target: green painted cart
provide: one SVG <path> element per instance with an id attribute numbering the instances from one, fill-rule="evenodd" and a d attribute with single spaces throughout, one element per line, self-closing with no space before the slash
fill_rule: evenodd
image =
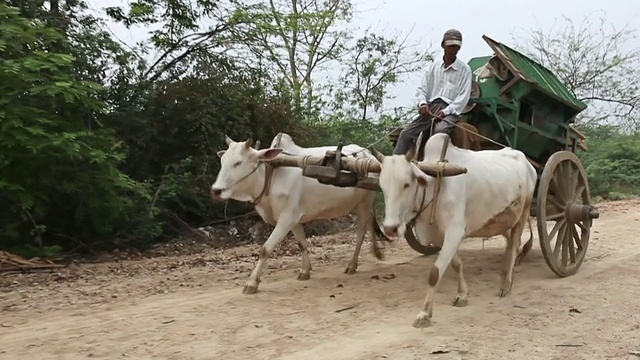
<path id="1" fill-rule="evenodd" d="M 592 205 L 586 173 L 576 153 L 578 149 L 585 151 L 584 136 L 571 126 L 577 114 L 588 107 L 571 94 L 552 72 L 531 59 L 511 48 L 488 37 L 482 37 L 493 51 L 494 55 L 472 58 L 468 63 L 473 72 L 472 96 L 460 120 L 477 128 L 481 150 L 495 149 L 507 146 L 523 151 L 539 173 L 532 215 L 536 217 L 540 244 L 545 261 L 554 273 L 561 277 L 575 274 L 584 260 L 588 245 L 592 221 L 600 215 Z M 305 176 L 313 177 L 324 183 L 340 186 L 356 186 L 373 190 L 377 189 L 377 183 L 356 175 L 358 168 L 350 161 L 334 161 L 330 167 L 325 159 L 308 168 L 308 162 L 303 165 Z M 411 228 L 406 230 L 412 234 L 406 237 L 409 244 L 416 251 L 428 255 L 437 253 L 440 249 L 422 245 L 416 240 Z M 391 142 L 396 141 L 400 128 L 390 134 Z M 337 152 L 330 155 L 340 159 L 340 145 Z M 297 166 L 293 164 L 280 163 L 285 166 Z"/>

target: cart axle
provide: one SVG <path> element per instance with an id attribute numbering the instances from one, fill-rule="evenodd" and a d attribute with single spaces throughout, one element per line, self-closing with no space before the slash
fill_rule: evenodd
<path id="1" fill-rule="evenodd" d="M 570 204 L 566 206 L 566 214 L 568 219 L 573 222 L 580 221 L 587 221 L 599 218 L 599 213 L 596 208 L 590 205 Z"/>

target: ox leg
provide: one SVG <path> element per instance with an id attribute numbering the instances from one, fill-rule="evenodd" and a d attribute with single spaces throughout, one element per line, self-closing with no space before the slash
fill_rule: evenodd
<path id="1" fill-rule="evenodd" d="M 508 233 L 507 241 L 507 245 L 505 249 L 503 261 L 503 267 L 501 274 L 502 281 L 498 295 L 500 297 L 505 297 L 511 292 L 513 280 L 513 271 L 517 254 L 520 246 L 520 241 L 526 220 L 524 217 L 523 219 L 519 220 L 513 228 L 505 234 L 505 237 Z"/>
<path id="2" fill-rule="evenodd" d="M 259 259 L 258 263 L 251 274 L 243 290 L 243 294 L 253 294 L 257 292 L 258 286 L 262 272 L 263 272 L 269 257 L 275 248 L 284 238 L 296 223 L 296 221 L 290 220 L 294 217 L 286 217 L 282 216 L 279 220 L 274 229 L 262 247 L 259 253 Z"/>
<path id="3" fill-rule="evenodd" d="M 302 269 L 298 276 L 297 280 L 310 280 L 310 272 L 312 268 L 309 255 L 309 249 L 308 251 L 309 244 L 306 239 L 304 228 L 301 224 L 297 224 L 292 228 L 292 232 L 299 246 L 301 252 L 302 260 Z"/>
<path id="4" fill-rule="evenodd" d="M 468 298 L 469 290 L 463 275 L 462 266 L 463 268 L 461 259 L 457 253 L 453 258 L 451 264 L 452 269 L 455 271 L 456 277 L 458 284 L 458 291 L 453 301 L 452 305 L 458 307 L 465 307 L 468 303 Z"/>
<path id="5" fill-rule="evenodd" d="M 354 252 L 352 258 L 344 272 L 345 273 L 350 275 L 355 274 L 357 269 L 359 256 L 364 240 L 367 229 L 367 225 L 370 224 L 370 235 L 372 244 L 375 248 L 375 240 L 376 242 L 373 226 L 374 226 L 373 219 L 373 215 L 371 209 L 373 202 L 367 206 L 360 205 L 357 210 L 357 225 L 356 243 Z"/>
<path id="6" fill-rule="evenodd" d="M 454 258 L 464 235 L 464 228 L 456 225 L 463 222 L 452 221 L 455 225 L 446 229 L 442 248 L 429 274 L 428 281 L 427 293 L 423 307 L 413 324 L 413 327 L 420 328 L 424 328 L 429 326 L 432 318 L 433 302 L 433 298 L 442 277 Z M 459 270 L 462 271 L 462 266 Z"/>

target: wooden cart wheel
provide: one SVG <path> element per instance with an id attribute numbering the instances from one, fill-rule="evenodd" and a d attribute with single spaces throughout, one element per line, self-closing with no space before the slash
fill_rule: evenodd
<path id="1" fill-rule="evenodd" d="M 405 238 L 410 247 L 414 250 L 424 255 L 433 255 L 438 253 L 442 249 L 437 246 L 428 245 L 426 246 L 421 244 L 417 238 L 414 233 L 414 228 L 413 223 L 408 223 L 405 233 Z"/>
<path id="2" fill-rule="evenodd" d="M 585 170 L 575 154 L 568 151 L 557 151 L 549 158 L 545 166 L 539 182 L 537 194 L 537 224 L 541 249 L 546 262 L 552 271 L 560 277 L 566 277 L 575 274 L 584 260 L 588 245 L 592 220 L 599 217 L 598 212 L 591 206 L 589 186 Z"/>

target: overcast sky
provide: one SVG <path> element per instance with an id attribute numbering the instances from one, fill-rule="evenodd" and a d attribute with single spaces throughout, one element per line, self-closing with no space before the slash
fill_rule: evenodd
<path id="1" fill-rule="evenodd" d="M 640 32 L 640 2 L 628 0 L 519 0 L 490 0 L 486 1 L 468 0 L 445 1 L 407 0 L 355 0 L 356 6 L 363 12 L 351 25 L 364 28 L 369 26 L 393 32 L 407 33 L 412 30 L 412 39 L 423 38 L 437 46 L 444 31 L 454 27 L 463 33 L 463 46 L 458 56 L 465 62 L 476 56 L 491 55 L 491 50 L 481 38 L 483 34 L 513 47 L 513 37 L 526 35 L 525 31 L 538 26 L 550 29 L 557 21 L 562 26 L 562 16 L 568 16 L 578 23 L 587 15 L 592 15 L 595 21 L 599 15 L 605 15 L 609 23 L 619 29 L 625 26 Z M 413 104 L 414 96 L 421 74 L 405 80 L 392 90 L 397 99 L 387 104 L 387 107 Z M 123 41 L 131 44 L 149 37 L 145 29 L 127 29 L 123 26 L 109 22 L 109 28 Z M 103 13 L 102 9 L 107 6 L 126 6 L 127 0 L 92 0 L 90 5 L 93 9 Z M 640 47 L 640 39 L 636 39 L 630 46 Z"/>

